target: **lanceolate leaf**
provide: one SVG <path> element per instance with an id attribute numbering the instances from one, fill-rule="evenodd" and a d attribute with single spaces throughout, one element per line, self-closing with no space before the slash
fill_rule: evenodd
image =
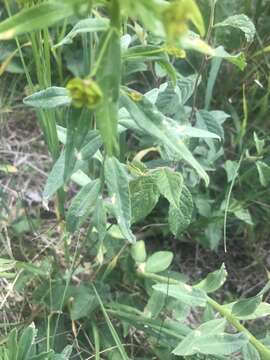
<path id="1" fill-rule="evenodd" d="M 105 31 L 108 30 L 109 24 L 109 20 L 106 18 L 88 18 L 82 20 L 78 22 L 70 32 L 66 35 L 64 39 L 60 41 L 57 45 L 54 46 L 54 48 L 64 45 L 72 43 L 72 42 L 74 38 L 77 34 L 86 33 Z"/>
<path id="2" fill-rule="evenodd" d="M 23 360 L 27 359 L 31 350 L 32 345 L 33 345 L 36 334 L 36 330 L 33 324 L 24 330 L 19 340 L 18 345 L 18 349 L 17 360 Z"/>
<path id="3" fill-rule="evenodd" d="M 260 296 L 256 296 L 254 297 L 240 300 L 233 305 L 232 310 L 232 314 L 236 316 L 236 317 L 240 317 L 252 315 L 261 303 L 262 301 L 262 297 Z"/>
<path id="4" fill-rule="evenodd" d="M 218 270 L 207 275 L 206 279 L 203 280 L 194 287 L 199 288 L 203 290 L 208 293 L 214 292 L 222 286 L 226 280 L 227 276 L 227 272 L 224 264 L 222 264 L 221 268 Z"/>
<path id="5" fill-rule="evenodd" d="M 85 6 L 86 0 L 75 0 L 55 1 L 51 0 L 21 11 L 12 17 L 0 23 L 0 40 L 7 40 L 15 37 L 18 35 L 45 28 L 50 26 L 72 15 L 81 8 L 79 6 Z"/>
<path id="6" fill-rule="evenodd" d="M 73 232 L 78 229 L 79 226 L 83 224 L 83 223 L 92 211 L 93 211 L 100 192 L 100 180 L 95 180 L 83 187 L 79 192 L 73 199 L 68 211 L 66 219 L 67 223 L 67 231 Z"/>
<path id="7" fill-rule="evenodd" d="M 63 151 L 58 159 L 54 165 L 48 177 L 44 190 L 43 195 L 44 199 L 48 199 L 54 195 L 58 189 L 62 187 L 65 183 L 64 177 L 65 165 L 65 151 Z M 98 150 L 102 144 L 101 137 L 97 131 L 91 131 L 91 134 L 89 134 L 89 140 L 87 144 L 82 148 L 78 155 L 80 156 L 81 160 L 77 160 L 76 164 L 74 166 L 74 173 L 81 169 L 84 163 L 84 160 L 90 159 Z"/>
<path id="8" fill-rule="evenodd" d="M 99 85 L 103 93 L 103 101 L 100 107 L 97 109 L 96 114 L 97 125 L 103 140 L 106 151 L 109 156 L 117 155 L 119 151 L 117 127 L 118 123 L 118 102 L 121 73 L 121 53 L 120 38 L 118 32 L 114 29 L 110 29 L 104 36 L 100 48 L 100 56 L 102 56 L 99 63 L 97 64 L 98 68 L 96 76 Z"/>
<path id="9" fill-rule="evenodd" d="M 244 32 L 246 39 L 248 42 L 252 42 L 254 38 L 256 31 L 255 27 L 252 21 L 246 15 L 242 14 L 237 14 L 239 15 L 234 15 L 229 17 L 223 21 L 214 25 L 214 27 L 227 27 L 227 26 L 239 29 L 243 32 Z"/>
<path id="10" fill-rule="evenodd" d="M 66 88 L 58 87 L 51 87 L 46 89 L 39 92 L 33 94 L 27 97 L 23 100 L 24 104 L 37 108 L 44 109 L 50 109 L 66 105 L 70 105 L 71 101 L 68 90 Z"/>
<path id="11" fill-rule="evenodd" d="M 153 286 L 154 289 L 168 295 L 169 296 L 179 300 L 180 301 L 188 305 L 193 306 L 197 306 L 204 307 L 206 304 L 207 299 L 206 295 L 202 290 L 193 288 L 189 285 L 182 283 L 177 284 L 178 285 L 158 284 Z"/>
<path id="12" fill-rule="evenodd" d="M 192 196 L 186 186 L 183 186 L 180 196 L 179 203 L 178 207 L 171 205 L 169 209 L 169 224 L 171 232 L 176 236 L 178 236 L 181 232 L 185 230 L 186 228 L 190 223 L 193 209 L 193 205 Z"/>
<path id="13" fill-rule="evenodd" d="M 256 319 L 265 317 L 270 315 L 270 304 L 265 302 L 261 302 L 253 312 L 248 315 L 247 314 L 245 315 L 238 314 L 237 317 L 238 319 L 246 321 L 249 320 L 254 320 Z M 232 311 L 233 306 L 237 304 L 236 302 L 228 304 L 222 306 L 224 307 L 224 308 L 229 310 Z"/>
<path id="14" fill-rule="evenodd" d="M 102 196 L 100 196 L 97 201 L 94 212 L 93 219 L 93 223 L 97 230 L 99 239 L 101 241 L 103 241 L 106 235 L 107 217 L 106 210 L 104 204 L 104 202 Z"/>
<path id="15" fill-rule="evenodd" d="M 243 333 L 237 334 L 230 334 L 224 333 L 224 329 L 226 322 L 221 319 L 217 319 L 209 321 L 203 324 L 195 330 L 192 331 L 177 347 L 173 352 L 175 355 L 184 356 L 189 356 L 200 353 L 205 354 L 217 356 L 222 355 L 229 355 L 239 350 L 248 343 L 248 339 Z"/>
<path id="16" fill-rule="evenodd" d="M 131 208 L 130 195 L 128 181 L 128 175 L 124 166 L 116 158 L 112 157 L 107 157 L 104 165 L 105 179 L 109 192 L 114 213 L 122 233 L 128 241 L 133 242 L 136 240 L 130 229 L 131 221 Z"/>
<path id="17" fill-rule="evenodd" d="M 156 170 L 153 175 L 155 179 L 158 188 L 161 194 L 169 201 L 171 205 L 177 208 L 179 206 L 179 202 L 183 184 L 183 179 L 181 174 L 173 171 L 169 168 L 161 168 L 157 170 Z"/>
<path id="18" fill-rule="evenodd" d="M 247 66 L 243 53 L 239 53 L 235 55 L 233 55 L 229 53 L 225 50 L 223 46 L 218 46 L 217 48 L 213 48 L 206 43 L 206 42 L 201 39 L 195 34 L 191 32 L 181 38 L 181 47 L 183 47 L 183 49 L 190 50 L 194 50 L 206 55 L 213 57 L 221 58 L 226 60 L 234 64 L 242 70 Z"/>
<path id="19" fill-rule="evenodd" d="M 193 156 L 191 152 L 180 138 L 175 132 L 175 129 L 169 126 L 168 122 L 163 114 L 159 112 L 155 106 L 148 100 L 144 97 L 136 103 L 131 100 L 128 96 L 123 96 L 122 99 L 123 104 L 129 112 L 131 116 L 138 126 L 148 134 L 167 147 L 180 158 L 184 160 L 191 165 L 204 180 L 207 185 L 209 182 L 208 176 L 205 171 L 202 167 Z"/>
<path id="20" fill-rule="evenodd" d="M 265 187 L 269 184 L 270 180 L 270 166 L 265 163 L 261 161 L 256 161 L 256 165 L 258 172 L 261 185 Z"/>
<path id="21" fill-rule="evenodd" d="M 251 344 L 249 343 L 243 347 L 242 352 L 243 356 L 243 360 L 261 360 L 261 358 L 258 352 L 254 346 Z"/>

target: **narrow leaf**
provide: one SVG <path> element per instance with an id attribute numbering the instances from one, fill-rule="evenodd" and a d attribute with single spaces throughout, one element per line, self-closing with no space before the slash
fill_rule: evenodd
<path id="1" fill-rule="evenodd" d="M 58 87 L 51 87 L 33 94 L 27 97 L 23 100 L 24 104 L 37 108 L 44 109 L 50 109 L 66 105 L 70 105 L 71 101 L 68 90 L 66 88 Z"/>
<path id="2" fill-rule="evenodd" d="M 103 140 L 106 151 L 109 156 L 117 155 L 119 151 L 117 126 L 118 124 L 118 103 L 121 74 L 121 53 L 120 38 L 118 32 L 111 28 L 104 36 L 101 44 L 99 56 L 101 56 L 100 61 L 96 64 L 97 70 L 96 79 L 103 93 L 103 102 L 96 112 L 97 125 Z"/>
<path id="3" fill-rule="evenodd" d="M 195 307 L 198 306 L 203 307 L 206 305 L 207 299 L 205 292 L 199 289 L 193 288 L 192 286 L 179 282 L 180 283 L 176 285 L 172 284 L 168 285 L 169 284 L 158 284 L 153 286 L 153 288 L 157 291 L 159 291 L 182 302 L 187 305 Z"/>
<path id="4" fill-rule="evenodd" d="M 73 28 L 59 43 L 54 46 L 54 48 L 68 44 L 71 44 L 75 36 L 79 34 L 105 31 L 108 29 L 109 25 L 109 20 L 106 18 L 88 18 L 80 21 L 76 24 Z"/>
<path id="5" fill-rule="evenodd" d="M 208 293 L 214 292 L 222 286 L 226 280 L 227 276 L 227 272 L 224 264 L 222 264 L 221 268 L 218 270 L 207 275 L 206 279 L 202 280 L 201 282 L 194 286 L 194 287 L 199 288 L 203 290 Z"/>
<path id="6" fill-rule="evenodd" d="M 156 107 L 144 96 L 143 96 L 141 100 L 135 103 L 127 96 L 122 96 L 122 102 L 130 114 L 132 118 L 143 131 L 153 137 L 166 146 L 175 154 L 180 158 L 184 160 L 191 165 L 204 180 L 208 186 L 209 180 L 208 176 L 203 168 L 193 156 L 191 152 L 180 138 L 173 127 L 169 126 L 168 121 L 164 115 L 158 111 Z"/>
<path id="7" fill-rule="evenodd" d="M 89 215 L 94 209 L 100 190 L 100 180 L 95 180 L 83 187 L 79 192 L 73 199 L 69 208 L 66 219 L 67 223 L 67 231 L 73 232 L 78 229 L 78 228 L 86 219 Z"/>
<path id="8" fill-rule="evenodd" d="M 225 355 L 229 355 L 239 350 L 248 343 L 248 338 L 242 333 L 233 335 L 231 334 L 224 333 L 224 327 L 226 323 L 223 319 L 214 319 L 216 320 L 211 320 L 203 324 L 189 334 L 187 336 L 177 347 L 173 352 L 175 355 L 184 356 L 190 356 L 196 354 L 215 355 L 213 356 Z"/>
<path id="9" fill-rule="evenodd" d="M 244 299 L 240 300 L 233 305 L 232 310 L 232 314 L 237 317 L 240 317 L 252 315 L 261 303 L 262 301 L 262 297 L 260 296 L 256 296 L 248 299 Z"/>
<path id="10" fill-rule="evenodd" d="M 74 14 L 77 8 L 84 4 L 86 0 L 66 0 L 63 2 L 53 1 L 51 0 L 29 8 L 21 10 L 20 12 L 13 16 L 0 23 L 0 40 L 6 40 L 11 39 L 19 35 L 48 27 Z"/>
<path id="11" fill-rule="evenodd" d="M 128 176 L 123 164 L 120 163 L 116 158 L 112 157 L 107 157 L 104 165 L 105 179 L 109 192 L 114 213 L 122 233 L 128 241 L 133 242 L 136 240 L 130 229 L 131 221 L 131 208 L 130 195 L 128 181 Z"/>

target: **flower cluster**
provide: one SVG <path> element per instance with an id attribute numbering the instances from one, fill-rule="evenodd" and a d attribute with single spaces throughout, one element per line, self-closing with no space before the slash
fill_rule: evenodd
<path id="1" fill-rule="evenodd" d="M 172 46 L 166 46 L 164 49 L 165 52 L 169 55 L 173 56 L 177 58 L 182 59 L 186 57 L 186 52 L 182 49 L 178 47 Z"/>
<path id="2" fill-rule="evenodd" d="M 66 87 L 69 91 L 72 102 L 75 107 L 80 108 L 84 106 L 92 110 L 97 107 L 100 103 L 103 97 L 102 91 L 99 86 L 94 80 L 87 78 L 86 79 L 74 78 L 68 82 Z"/>

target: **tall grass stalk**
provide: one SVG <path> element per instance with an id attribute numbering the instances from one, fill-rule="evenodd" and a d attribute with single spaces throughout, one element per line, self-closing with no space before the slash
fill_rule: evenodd
<path id="1" fill-rule="evenodd" d="M 50 87 L 52 83 L 52 74 L 51 69 L 52 57 L 50 41 L 50 36 L 48 28 L 43 30 L 29 35 L 29 40 L 31 45 L 35 68 L 36 79 L 40 90 Z M 53 161 L 54 162 L 58 159 L 60 152 L 60 146 L 57 134 L 56 121 L 56 114 L 54 110 L 37 110 L 37 117 L 39 125 L 42 131 L 47 145 Z M 17 37 L 15 40 L 26 77 L 29 89 L 32 94 L 36 91 L 33 79 L 31 78 L 30 71 L 24 60 L 24 56 L 22 51 L 22 47 Z M 63 189 L 60 189 L 57 194 L 56 211 L 58 220 L 63 220 L 65 215 L 64 208 L 64 203 L 65 195 Z M 7 0 L 4 0 L 6 9 L 9 16 L 12 16 L 10 5 Z"/>

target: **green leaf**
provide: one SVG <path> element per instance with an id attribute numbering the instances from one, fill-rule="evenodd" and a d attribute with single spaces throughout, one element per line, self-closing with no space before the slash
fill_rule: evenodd
<path id="1" fill-rule="evenodd" d="M 84 33 L 101 32 L 108 30 L 109 26 L 109 20 L 106 18 L 89 18 L 79 21 L 73 28 L 59 43 L 54 46 L 54 48 L 65 45 L 70 44 L 71 44 L 76 35 Z"/>
<path id="2" fill-rule="evenodd" d="M 32 345 L 33 345 L 36 334 L 36 331 L 34 325 L 31 325 L 24 330 L 19 340 L 18 345 L 18 351 L 17 360 L 26 360 L 29 355 Z"/>
<path id="3" fill-rule="evenodd" d="M 180 356 L 188 356 L 200 353 L 201 354 L 212 355 L 216 356 L 223 355 L 229 355 L 239 350 L 248 343 L 248 339 L 243 333 L 231 335 L 231 334 L 224 333 L 224 329 L 227 322 L 222 319 L 214 319 L 216 320 L 211 320 L 203 324 L 196 329 L 191 332 L 186 337 L 173 351 L 174 354 Z"/>
<path id="4" fill-rule="evenodd" d="M 171 82 L 166 82 L 161 85 L 158 90 L 158 94 L 155 103 L 159 110 L 164 114 L 170 114 L 168 115 L 175 114 L 179 109 L 179 107 L 184 105 L 189 100 L 192 95 L 194 91 L 196 80 L 196 75 L 190 75 L 192 76 L 184 77 L 182 76 L 178 78 L 176 82 L 176 86 Z"/>
<path id="5" fill-rule="evenodd" d="M 18 331 L 15 327 L 10 333 L 7 340 L 8 356 L 8 360 L 17 360 L 18 350 Z"/>
<path id="6" fill-rule="evenodd" d="M 242 350 L 243 360 L 261 360 L 261 358 L 258 352 L 254 346 L 250 343 L 249 343 L 245 345 Z"/>
<path id="7" fill-rule="evenodd" d="M 0 23 L 0 40 L 6 40 L 11 39 L 19 35 L 37 30 L 43 29 L 52 25 L 74 14 L 76 10 L 80 10 L 80 6 L 83 7 L 86 2 L 85 0 L 65 0 L 64 2 L 52 1 L 45 2 L 35 6 L 23 10 L 11 17 Z"/>
<path id="8" fill-rule="evenodd" d="M 225 50 L 223 46 L 218 46 L 217 48 L 213 48 L 195 34 L 190 32 L 186 35 L 181 37 L 180 42 L 181 47 L 186 50 L 194 50 L 214 58 L 215 57 L 227 60 L 237 66 L 240 70 L 244 70 L 247 65 L 243 53 L 239 53 L 235 55 L 230 54 Z"/>
<path id="9" fill-rule="evenodd" d="M 179 204 L 177 208 L 171 205 L 169 209 L 169 224 L 171 232 L 176 236 L 177 236 L 186 229 L 186 228 L 190 223 L 192 215 L 193 209 L 193 205 L 192 196 L 186 186 L 183 186 L 180 196 Z"/>
<path id="10" fill-rule="evenodd" d="M 37 355 L 35 355 L 29 358 L 29 360 L 50 360 L 52 359 L 54 354 L 53 350 L 52 350 L 48 352 L 43 352 Z"/>
<path id="11" fill-rule="evenodd" d="M 97 307 L 98 306 L 98 302 L 95 294 L 93 290 L 83 285 L 79 285 L 75 290 L 75 292 L 76 293 L 72 294 L 73 300 L 70 309 L 70 314 L 71 320 L 78 320 L 85 317 L 89 316 Z"/>
<path id="12" fill-rule="evenodd" d="M 59 189 L 63 186 L 68 179 L 64 180 L 65 162 L 65 151 L 63 151 L 54 165 L 48 177 L 44 190 L 43 194 L 43 198 L 46 200 L 52 197 L 56 192 Z M 77 154 L 77 158 L 81 158 L 81 160 L 77 160 L 74 166 L 73 173 L 71 177 L 78 172 L 83 165 L 85 160 L 89 160 L 98 150 L 101 147 L 102 143 L 101 137 L 97 131 L 91 131 L 89 135 L 89 140 Z"/>
<path id="13" fill-rule="evenodd" d="M 200 128 L 208 131 L 213 134 L 216 134 L 220 139 L 224 139 L 224 131 L 221 124 L 220 123 L 216 118 L 213 113 L 205 110 L 201 110 L 196 112 L 196 117 L 197 123 L 196 121 L 196 126 Z"/>
<path id="14" fill-rule="evenodd" d="M 228 183 L 232 181 L 235 177 L 235 175 L 238 169 L 239 165 L 237 161 L 227 160 L 223 166 L 226 172 L 227 178 Z"/>
<path id="15" fill-rule="evenodd" d="M 123 96 L 122 99 L 123 106 L 125 106 L 131 117 L 144 132 L 157 140 L 167 147 L 181 159 L 185 160 L 190 165 L 191 165 L 204 180 L 208 186 L 209 180 L 208 176 L 205 171 L 195 158 L 177 133 L 174 127 L 170 126 L 169 122 L 163 114 L 159 112 L 155 106 L 144 96 L 143 96 L 141 100 L 135 103 L 127 96 Z"/>
<path id="16" fill-rule="evenodd" d="M 148 258 L 145 265 L 145 271 L 148 272 L 153 273 L 157 273 L 161 272 L 165 270 L 170 266 L 173 259 L 173 253 L 171 252 L 165 251 L 161 251 L 155 253 Z"/>
<path id="17" fill-rule="evenodd" d="M 243 14 L 239 14 L 237 15 L 233 15 L 229 17 L 223 21 L 218 23 L 214 25 L 215 29 L 217 27 L 231 27 L 239 29 L 243 32 L 244 32 L 247 42 L 252 42 L 256 33 L 256 31 L 255 27 L 253 23 L 248 16 L 247 16 Z"/>
<path id="18" fill-rule="evenodd" d="M 0 273 L 5 272 L 12 270 L 16 267 L 17 261 L 3 258 L 0 258 Z"/>
<path id="19" fill-rule="evenodd" d="M 104 317 L 111 334 L 114 340 L 118 350 L 121 355 L 121 360 L 129 360 L 129 358 L 127 354 L 126 353 L 123 343 L 120 339 L 119 336 L 112 323 L 104 306 L 100 296 L 96 289 L 94 285 L 93 284 L 93 288 L 96 295 L 96 297 L 99 303 Z"/>
<path id="20" fill-rule="evenodd" d="M 51 87 L 33 94 L 23 99 L 24 104 L 37 108 L 44 109 L 50 109 L 55 108 L 61 106 L 70 105 L 71 101 L 68 90 L 66 88 L 58 87 Z"/>
<path id="21" fill-rule="evenodd" d="M 101 183 L 99 179 L 97 179 L 88 184 L 82 188 L 79 192 L 73 199 L 70 206 L 66 217 L 67 227 L 67 231 L 72 232 L 78 229 L 94 209 L 97 200 L 100 192 Z"/>
<path id="22" fill-rule="evenodd" d="M 253 135 L 254 141 L 258 155 L 261 155 L 264 149 L 265 145 L 265 139 L 259 139 L 259 138 L 256 132 L 254 132 Z"/>
<path id="23" fill-rule="evenodd" d="M 106 235 L 107 231 L 107 214 L 106 210 L 102 196 L 100 194 L 100 196 L 97 201 L 95 208 L 93 217 L 92 222 L 95 227 L 96 227 L 98 234 L 99 240 L 102 241 L 103 241 Z"/>
<path id="24" fill-rule="evenodd" d="M 171 205 L 177 208 L 179 206 L 180 200 L 180 195 L 182 191 L 183 183 L 183 178 L 181 174 L 177 172 L 173 171 L 169 168 L 161 168 L 156 170 L 153 174 L 158 188 L 161 194 L 169 201 Z"/>
<path id="25" fill-rule="evenodd" d="M 130 229 L 131 221 L 131 208 L 130 195 L 128 181 L 128 175 L 126 170 L 122 164 L 114 157 L 107 157 L 104 164 L 105 182 L 106 182 L 111 200 L 112 207 L 119 226 L 122 233 L 129 242 L 133 243 L 136 239 L 132 233 Z"/>
<path id="26" fill-rule="evenodd" d="M 135 223 L 145 218 L 153 209 L 157 203 L 159 198 L 159 194 L 158 189 L 152 176 L 146 176 L 141 176 L 134 180 L 130 181 L 129 185 L 130 193 L 131 205 L 132 219 L 132 223 Z"/>
<path id="27" fill-rule="evenodd" d="M 203 36 L 205 35 L 205 29 L 204 20 L 200 10 L 198 6 L 195 1 L 196 0 L 187 0 L 189 1 L 185 1 L 188 7 L 189 13 L 188 17 L 193 23 L 199 31 L 200 35 Z"/>
<path id="28" fill-rule="evenodd" d="M 162 293 L 174 298 L 177 299 L 183 303 L 193 307 L 198 307 L 196 306 L 202 307 L 206 306 L 207 298 L 206 294 L 200 289 L 193 288 L 193 287 L 184 283 L 178 282 L 180 283 L 176 285 L 172 284 L 158 284 L 153 286 L 154 290 L 162 292 Z"/>
<path id="29" fill-rule="evenodd" d="M 248 299 L 244 299 L 240 300 L 233 305 L 232 310 L 232 314 L 237 317 L 240 317 L 252 315 L 261 303 L 262 301 L 262 297 L 260 296 L 256 296 Z"/>
<path id="30" fill-rule="evenodd" d="M 270 304 L 269 304 L 265 302 L 261 302 L 259 305 L 252 314 L 246 315 L 237 315 L 237 317 L 239 320 L 243 320 L 245 321 L 250 320 L 254 320 L 256 319 L 265 317 L 270 315 Z M 226 309 L 232 311 L 233 306 L 237 303 L 235 302 L 228 304 L 222 306 Z"/>
<path id="31" fill-rule="evenodd" d="M 260 182 L 262 186 L 267 187 L 270 182 L 270 166 L 265 163 L 261 161 L 257 161 L 256 164 L 257 169 L 258 171 Z"/>
<path id="32" fill-rule="evenodd" d="M 127 321 L 132 325 L 146 333 L 156 336 L 158 334 L 162 334 L 165 339 L 171 342 L 175 343 L 175 340 L 182 340 L 190 331 L 189 327 L 185 324 L 174 321 L 165 321 L 157 319 L 151 319 L 145 316 L 145 314 L 133 307 L 117 303 L 113 303 L 109 305 L 113 310 L 108 311 Z M 166 347 L 168 344 L 166 342 Z"/>
<path id="33" fill-rule="evenodd" d="M 218 270 L 207 275 L 206 279 L 202 280 L 202 281 L 193 287 L 201 289 L 207 293 L 210 293 L 215 291 L 221 287 L 225 282 L 227 277 L 227 272 L 224 264 L 222 264 L 221 268 Z"/>
<path id="34" fill-rule="evenodd" d="M 99 54 L 100 58 L 99 62 L 95 64 L 95 68 L 97 67 L 96 79 L 103 93 L 103 101 L 96 111 L 96 117 L 97 125 L 103 140 L 106 152 L 109 156 L 117 155 L 119 151 L 117 126 L 118 124 L 118 103 L 121 74 L 121 55 L 120 38 L 118 32 L 114 29 L 110 29 L 104 36 L 100 47 Z"/>
<path id="35" fill-rule="evenodd" d="M 145 308 L 144 309 L 144 314 L 149 317 L 152 318 L 156 318 L 159 314 L 165 305 L 166 303 L 166 294 L 161 294 L 161 293 L 157 291 L 153 291 L 153 292 L 149 299 Z"/>

